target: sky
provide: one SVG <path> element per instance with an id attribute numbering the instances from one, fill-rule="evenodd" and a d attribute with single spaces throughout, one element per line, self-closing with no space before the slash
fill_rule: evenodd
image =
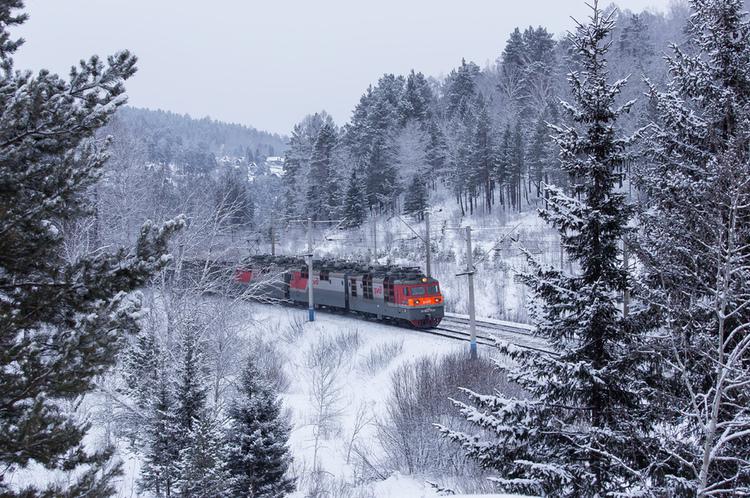
<path id="1" fill-rule="evenodd" d="M 288 134 L 294 124 L 308 114 L 325 109 L 340 125 L 346 122 L 364 90 L 384 73 L 404 74 L 413 69 L 437 77 L 449 73 L 464 57 L 483 67 L 498 57 L 510 32 L 517 26 L 542 25 L 558 35 L 574 26 L 570 16 L 584 20 L 589 12 L 582 0 L 268 0 L 26 0 L 29 22 L 12 32 L 27 39 L 16 57 L 16 68 L 37 70 L 44 67 L 66 75 L 71 65 L 94 54 L 107 55 L 126 48 L 139 56 L 138 73 L 126 83 L 130 105 L 171 111 L 249 125 L 267 131 Z M 622 0 L 619 7 L 637 11 L 647 8 L 664 11 L 672 0 Z"/>

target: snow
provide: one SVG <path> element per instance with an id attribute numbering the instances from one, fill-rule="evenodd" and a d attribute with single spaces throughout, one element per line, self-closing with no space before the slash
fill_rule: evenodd
<path id="1" fill-rule="evenodd" d="M 318 312 L 314 323 L 305 322 L 303 335 L 295 343 L 287 344 L 282 341 L 277 343 L 287 356 L 286 371 L 292 380 L 291 388 L 283 395 L 284 404 L 291 411 L 293 427 L 290 443 L 295 460 L 295 468 L 309 466 L 313 458 L 313 428 L 310 424 L 312 414 L 309 380 L 312 374 L 305 361 L 305 353 L 321 340 L 356 331 L 360 339 L 360 346 L 343 366 L 340 374 L 342 391 L 340 426 L 337 435 L 323 441 L 319 457 L 323 469 L 337 480 L 350 481 L 355 477 L 356 470 L 351 462 L 347 465 L 346 456 L 349 443 L 356 421 L 357 409 L 364 404 L 373 416 L 379 416 L 385 408 L 384 401 L 390 390 L 390 373 L 406 362 L 425 356 L 444 354 L 468 348 L 468 344 L 419 332 L 419 331 L 322 312 Z M 350 491 L 367 492 L 377 498 L 425 498 L 438 496 L 423 478 L 395 473 L 384 480 L 363 484 Z M 267 305 L 253 305 L 253 323 L 248 326 L 248 334 L 257 334 L 259 330 L 266 339 L 274 339 L 268 336 L 295 318 L 306 319 L 308 310 L 296 308 L 283 308 Z M 363 367 L 363 362 L 369 352 L 381 345 L 395 342 L 402 343 L 401 351 L 382 369 L 373 373 Z M 374 426 L 370 423 L 357 438 L 358 442 L 369 445 L 371 450 L 376 451 Z M 303 489 L 291 496 L 297 498 L 306 496 Z"/>

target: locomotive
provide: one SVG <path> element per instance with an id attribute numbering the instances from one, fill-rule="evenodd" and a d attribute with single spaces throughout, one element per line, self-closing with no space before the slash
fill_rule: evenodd
<path id="1" fill-rule="evenodd" d="M 361 264 L 330 260 L 314 260 L 312 274 L 313 300 L 315 306 L 406 324 L 419 328 L 429 328 L 437 326 L 444 316 L 444 304 L 438 281 L 423 274 L 419 267 L 381 266 L 366 266 Z M 300 258 L 263 256 L 253 256 L 243 261 L 241 266 L 236 269 L 234 279 L 236 284 L 242 286 L 257 285 L 255 292 L 269 298 L 299 304 L 308 304 L 308 267 L 306 262 Z"/>

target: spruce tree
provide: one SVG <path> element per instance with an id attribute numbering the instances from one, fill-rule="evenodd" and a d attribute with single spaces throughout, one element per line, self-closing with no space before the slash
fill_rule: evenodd
<path id="1" fill-rule="evenodd" d="M 176 412 L 176 405 L 168 373 L 162 364 L 158 370 L 158 380 L 153 389 L 153 394 L 146 412 L 144 435 L 141 445 L 143 449 L 143 460 L 138 483 L 140 491 L 149 491 L 159 498 L 174 495 L 179 474 L 178 464 L 180 451 L 180 444 L 184 439 L 180 429 Z"/>
<path id="2" fill-rule="evenodd" d="M 200 331 L 197 324 L 191 321 L 183 326 L 180 348 L 181 357 L 177 371 L 178 376 L 175 389 L 177 422 L 183 435 L 183 441 L 188 438 L 188 434 L 193 428 L 194 423 L 205 416 L 207 395 L 206 391 L 203 358 L 203 347 L 200 336 Z"/>
<path id="3" fill-rule="evenodd" d="M 244 496 L 252 498 L 280 498 L 295 490 L 295 481 L 286 475 L 292 460 L 287 444 L 291 427 L 282 412 L 280 401 L 251 358 L 249 358 L 243 373 L 238 397 L 230 408 L 231 425 L 228 435 L 229 440 L 233 442 L 229 452 L 228 465 L 232 490 L 235 496 Z"/>
<path id="4" fill-rule="evenodd" d="M 652 474 L 662 495 L 701 496 L 744 496 L 750 494 L 750 291 L 750 44 L 750 23 L 741 0 L 704 0 L 691 2 L 690 32 L 693 39 L 690 55 L 675 45 L 668 61 L 671 77 L 665 92 L 650 86 L 655 117 L 645 147 L 648 161 L 638 167 L 636 184 L 646 194 L 638 240 L 642 290 L 649 307 L 638 317 L 654 328 L 648 348 L 654 358 L 654 375 L 660 382 L 651 402 L 657 407 L 655 430 L 660 438 L 660 452 L 653 460 L 662 464 Z"/>
<path id="5" fill-rule="evenodd" d="M 179 477 L 175 483 L 175 487 L 180 497 L 191 498 L 218 498 L 238 496 L 247 496 L 230 493 L 230 475 L 227 469 L 228 444 L 216 421 L 207 416 L 203 416 L 195 422 L 186 439 L 187 443 L 179 450 L 179 459 L 176 465 Z"/>
<path id="6" fill-rule="evenodd" d="M 0 495 L 17 496 L 9 487 L 5 477 L 33 463 L 71 473 L 67 484 L 54 484 L 47 491 L 29 487 L 22 496 L 102 496 L 111 493 L 110 479 L 120 470 L 118 466 L 103 468 L 108 452 L 90 454 L 82 444 L 89 425 L 72 417 L 63 407 L 65 402 L 77 399 L 91 391 L 96 377 L 105 373 L 114 364 L 123 337 L 136 331 L 141 299 L 130 292 L 143 284 L 169 260 L 165 254 L 168 237 L 181 223 L 173 221 L 161 229 L 146 223 L 134 250 L 102 251 L 79 255 L 72 261 L 64 260 L 62 247 L 68 234 L 63 229 L 90 213 L 89 188 L 98 180 L 107 157 L 107 140 L 95 140 L 94 135 L 125 101 L 123 82 L 135 73 L 136 57 L 124 51 L 103 60 L 95 56 L 71 69 L 68 81 L 45 70 L 37 74 L 13 69 L 13 55 L 23 42 L 12 38 L 8 30 L 26 21 L 21 0 L 8 0 L 0 6 L 0 179 L 0 360 Z"/>
<path id="7" fill-rule="evenodd" d="M 532 310 L 538 333 L 548 340 L 552 354 L 506 346 L 505 351 L 518 362 L 510 377 L 529 393 L 525 398 L 469 393 L 472 405 L 458 403 L 467 419 L 488 431 L 489 440 L 443 429 L 450 438 L 462 444 L 469 455 L 499 474 L 492 479 L 504 490 L 549 496 L 589 497 L 642 492 L 646 478 L 643 469 L 647 463 L 641 452 L 652 444 L 641 428 L 643 409 L 635 365 L 638 358 L 631 349 L 635 339 L 627 321 L 620 313 L 618 299 L 628 283 L 618 255 L 618 243 L 625 233 L 631 210 L 616 189 L 618 167 L 624 159 L 628 139 L 617 137 L 617 118 L 627 111 L 632 103 L 616 109 L 615 101 L 625 81 L 609 84 L 606 57 L 614 16 L 602 14 L 595 1 L 589 24 L 579 26 L 569 39 L 580 59 L 581 71 L 570 74 L 569 79 L 576 105 L 564 104 L 574 124 L 571 128 L 554 128 L 563 168 L 571 177 L 573 197 L 550 188 L 548 206 L 540 214 L 559 231 L 568 255 L 580 268 L 580 272 L 570 276 L 556 269 L 543 268 L 528 256 L 535 273 L 523 275 L 537 302 Z"/>

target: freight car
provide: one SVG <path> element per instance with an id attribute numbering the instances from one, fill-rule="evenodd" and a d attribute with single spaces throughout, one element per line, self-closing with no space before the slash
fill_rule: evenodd
<path id="1" fill-rule="evenodd" d="M 417 267 L 373 266 L 330 260 L 315 260 L 313 264 L 312 281 L 314 306 L 320 307 L 407 324 L 420 328 L 429 328 L 437 326 L 444 316 L 444 304 L 438 281 L 425 275 Z M 267 298 L 299 304 L 308 304 L 308 266 L 302 259 L 286 257 L 255 256 L 246 259 L 236 271 L 234 277 L 235 283 L 240 286 L 255 285 L 254 294 Z"/>

